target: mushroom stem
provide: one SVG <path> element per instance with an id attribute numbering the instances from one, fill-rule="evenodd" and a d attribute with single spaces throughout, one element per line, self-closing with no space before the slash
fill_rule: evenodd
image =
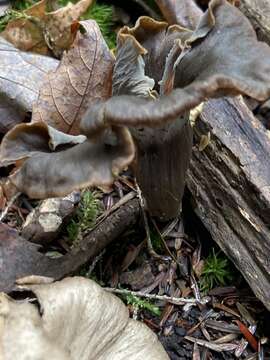
<path id="1" fill-rule="evenodd" d="M 134 169 L 136 178 L 144 196 L 149 213 L 160 220 L 164 221 L 178 216 L 181 210 L 181 202 L 184 192 L 186 172 L 190 162 L 192 147 L 192 129 L 189 122 L 182 126 L 183 119 L 179 118 L 175 123 L 161 128 L 155 129 L 146 128 L 140 129 L 131 129 L 135 141 L 137 150 L 136 157 L 136 162 Z"/>

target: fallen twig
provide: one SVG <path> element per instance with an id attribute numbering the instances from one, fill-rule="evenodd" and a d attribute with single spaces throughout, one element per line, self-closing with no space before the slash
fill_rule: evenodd
<path id="1" fill-rule="evenodd" d="M 6 207 L 5 208 L 2 212 L 0 216 L 0 221 L 4 221 L 3 220 L 7 214 L 10 208 L 14 203 L 16 199 L 20 196 L 21 192 L 17 192 L 8 202 Z"/>
<path id="2" fill-rule="evenodd" d="M 243 338 L 240 342 L 235 351 L 235 357 L 238 358 L 240 357 L 248 345 L 248 341 Z M 248 327 L 248 331 L 249 330 L 251 334 L 254 334 L 257 328 L 257 326 L 256 325 L 252 325 Z"/>
<path id="3" fill-rule="evenodd" d="M 109 292 L 125 295 L 131 295 L 139 297 L 142 297 L 155 300 L 161 300 L 170 302 L 176 305 L 193 304 L 198 304 L 197 300 L 193 298 L 183 298 L 171 297 L 164 295 L 148 294 L 140 291 L 136 292 L 137 291 L 131 291 L 126 289 L 122 289 L 112 288 L 105 287 L 104 289 Z M 207 297 L 203 297 L 205 298 L 202 298 L 200 304 L 205 304 L 209 302 L 211 300 Z"/>
<path id="4" fill-rule="evenodd" d="M 150 256 L 156 259 L 160 260 L 164 260 L 164 257 L 156 253 L 156 252 L 154 249 L 152 244 L 150 232 L 149 225 L 145 208 L 145 201 L 143 197 L 140 189 L 137 183 L 136 184 L 137 192 L 140 205 L 143 216 L 143 219 L 145 228 L 147 244 L 148 251 Z"/>
<path id="5" fill-rule="evenodd" d="M 188 336 L 185 336 L 184 340 L 185 339 L 194 343 L 196 343 L 201 346 L 203 346 L 210 349 L 214 351 L 220 352 L 227 351 L 232 351 L 236 349 L 238 345 L 229 343 L 225 344 L 218 344 L 211 342 L 206 341 L 196 338 Z"/>

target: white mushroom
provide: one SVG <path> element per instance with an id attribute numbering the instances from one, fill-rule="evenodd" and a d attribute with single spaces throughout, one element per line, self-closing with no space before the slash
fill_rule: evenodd
<path id="1" fill-rule="evenodd" d="M 23 288 L 31 291 L 36 295 L 40 308 L 27 300 L 23 301 L 15 301 L 4 293 L 0 293 L 0 360 L 41 360 L 45 359 L 64 360 L 73 360 L 77 359 L 84 360 L 116 360 L 127 359 L 136 360 L 143 359 L 168 360 L 168 356 L 154 333 L 143 324 L 129 318 L 128 310 L 120 299 L 104 290 L 93 281 L 79 277 L 74 277 L 50 284 L 31 285 Z"/>

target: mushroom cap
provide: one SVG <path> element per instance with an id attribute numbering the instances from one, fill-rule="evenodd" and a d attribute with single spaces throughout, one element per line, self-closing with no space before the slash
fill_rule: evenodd
<path id="1" fill-rule="evenodd" d="M 169 358 L 156 336 L 146 325 L 129 318 L 128 310 L 121 300 L 103 289 L 93 281 L 80 277 L 74 277 L 50 284 L 39 284 L 22 286 L 22 289 L 31 291 L 36 295 L 39 307 L 27 300 L 23 301 L 15 301 L 4 293 L 0 293 L 0 358 L 7 360 L 41 360 L 51 358 L 55 360 L 70 360 L 74 359 L 87 360 L 104 360 L 108 359 L 113 360 L 129 359 L 133 360 L 146 359 L 164 360 Z"/>

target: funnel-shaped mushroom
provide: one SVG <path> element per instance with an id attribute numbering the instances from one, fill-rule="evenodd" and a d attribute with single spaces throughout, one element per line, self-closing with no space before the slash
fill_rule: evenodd
<path id="1" fill-rule="evenodd" d="M 148 18 L 140 18 L 134 28 L 130 29 L 125 27 L 118 36 L 118 50 L 113 83 L 115 96 L 89 110 L 82 122 L 82 129 L 89 135 L 111 125 L 128 126 L 135 140 L 137 151 L 135 172 L 150 213 L 162 219 L 167 219 L 175 216 L 179 213 L 185 182 L 185 176 L 191 153 L 191 130 L 188 118 L 188 112 L 208 98 L 229 95 L 246 94 L 261 101 L 270 96 L 270 48 L 265 44 L 257 41 L 255 32 L 250 24 L 240 11 L 225 0 L 212 0 L 206 13 L 201 17 L 196 29 L 192 31 L 175 25 L 169 27 L 164 23 L 157 22 Z M 159 91 L 159 98 L 153 90 Z"/>
<path id="2" fill-rule="evenodd" d="M 115 296 L 107 292 L 94 282 L 84 278 L 74 277 L 76 278 L 67 278 L 57 283 L 37 285 L 29 285 L 25 288 L 32 291 L 37 298 L 39 307 L 27 300 L 18 302 L 0 292 L 0 358 L 7 360 L 21 360 L 25 359 L 34 360 L 38 359 L 43 360 L 47 359 L 62 360 L 122 360 L 126 359 L 137 360 L 141 359 L 150 360 L 167 360 L 168 356 L 154 333 L 142 323 L 129 318 L 128 310 L 122 302 Z"/>

